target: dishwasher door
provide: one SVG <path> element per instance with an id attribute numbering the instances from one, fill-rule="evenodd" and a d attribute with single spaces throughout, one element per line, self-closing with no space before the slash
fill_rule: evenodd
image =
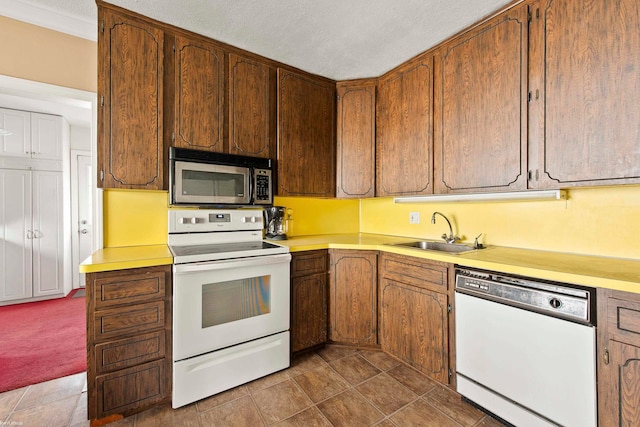
<path id="1" fill-rule="evenodd" d="M 556 425 L 581 427 L 596 426 L 595 327 L 571 322 L 461 293 L 455 292 L 456 320 L 456 353 L 457 387 L 459 393 L 516 426 L 552 426 Z"/>

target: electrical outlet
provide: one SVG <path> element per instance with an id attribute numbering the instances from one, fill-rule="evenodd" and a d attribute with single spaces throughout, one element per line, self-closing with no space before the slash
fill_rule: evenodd
<path id="1" fill-rule="evenodd" d="M 420 222 L 420 213 L 418 212 L 410 212 L 410 215 L 409 220 L 410 224 L 419 224 Z"/>

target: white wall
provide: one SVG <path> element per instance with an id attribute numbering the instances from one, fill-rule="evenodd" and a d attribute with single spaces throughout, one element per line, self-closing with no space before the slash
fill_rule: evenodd
<path id="1" fill-rule="evenodd" d="M 87 127 L 71 126 L 70 131 L 70 149 L 75 150 L 80 150 L 91 151 L 92 149 L 91 140 L 91 128 Z"/>

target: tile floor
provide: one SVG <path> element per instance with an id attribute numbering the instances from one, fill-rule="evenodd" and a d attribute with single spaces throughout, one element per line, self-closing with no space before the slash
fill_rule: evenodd
<path id="1" fill-rule="evenodd" d="M 151 409 L 108 425 L 109 427 L 134 426 L 274 426 L 437 426 L 475 427 L 479 426 L 500 427 L 501 423 L 461 400 L 459 396 L 383 352 L 336 346 L 328 346 L 321 350 L 298 357 L 288 369 L 175 410 L 168 405 Z M 78 374 L 0 394 L 0 425 L 63 427 L 89 426 L 86 417 L 86 374 Z"/>

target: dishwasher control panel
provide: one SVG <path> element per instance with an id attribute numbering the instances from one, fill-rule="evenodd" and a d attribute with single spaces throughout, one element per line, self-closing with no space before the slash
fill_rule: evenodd
<path id="1" fill-rule="evenodd" d="M 554 282 L 544 281 L 492 272 L 471 269 L 457 268 L 455 287 L 456 291 L 498 302 L 553 316 L 590 324 L 594 324 L 592 317 L 592 306 L 595 293 L 593 289 L 572 286 Z"/>

